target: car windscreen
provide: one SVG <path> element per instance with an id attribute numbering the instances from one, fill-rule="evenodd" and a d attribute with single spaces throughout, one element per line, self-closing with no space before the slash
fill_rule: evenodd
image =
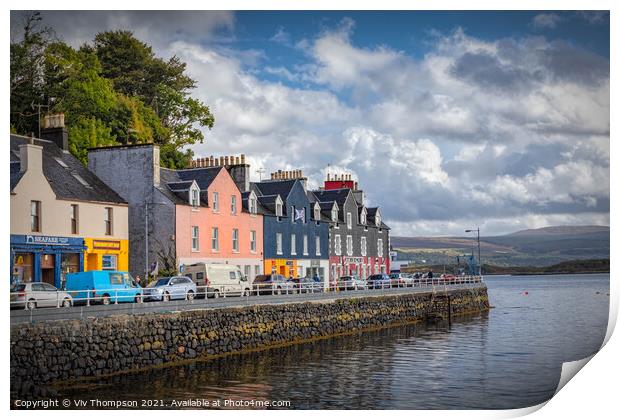
<path id="1" fill-rule="evenodd" d="M 270 277 L 266 275 L 258 275 L 260 276 L 256 276 L 254 282 L 266 282 L 270 281 Z"/>
<path id="2" fill-rule="evenodd" d="M 11 287 L 10 292 L 21 292 L 25 290 L 26 285 L 24 284 L 16 284 Z"/>
<path id="3" fill-rule="evenodd" d="M 155 283 L 155 286 L 162 286 L 167 285 L 170 279 L 171 278 L 160 278 L 162 279 L 158 279 Z"/>

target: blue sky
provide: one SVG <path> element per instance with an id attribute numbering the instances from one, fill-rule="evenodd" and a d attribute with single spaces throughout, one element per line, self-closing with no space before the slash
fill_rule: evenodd
<path id="1" fill-rule="evenodd" d="M 609 224 L 609 15 L 604 12 L 259 12 L 67 12 L 44 12 L 44 20 L 66 41 L 76 46 L 90 41 L 99 30 L 130 29 L 163 57 L 180 56 L 199 85 L 193 94 L 208 103 L 217 119 L 204 144 L 192 147 L 197 156 L 246 153 L 255 170 L 302 169 L 312 187 L 320 185 L 329 164 L 332 172 L 352 173 L 366 193 L 370 204 L 380 206 L 395 235 L 435 235 L 462 234 L 463 228 L 480 225 L 485 235 L 550 225 Z"/>

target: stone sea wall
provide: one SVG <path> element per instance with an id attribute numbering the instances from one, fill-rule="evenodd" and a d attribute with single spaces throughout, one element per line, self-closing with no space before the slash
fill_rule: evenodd
<path id="1" fill-rule="evenodd" d="M 211 310 L 197 310 L 175 313 L 134 315 L 70 321 L 58 321 L 12 326 L 10 358 L 11 393 L 13 398 L 47 393 L 48 388 L 41 385 L 62 381 L 98 376 L 163 365 L 201 357 L 216 356 L 279 345 L 431 318 L 448 316 L 448 309 L 452 315 L 472 313 L 488 310 L 489 306 L 486 286 L 438 294 L 420 293 L 340 299 L 318 302 L 265 305 Z"/>

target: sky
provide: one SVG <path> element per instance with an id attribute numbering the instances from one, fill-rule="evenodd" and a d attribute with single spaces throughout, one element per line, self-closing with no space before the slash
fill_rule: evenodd
<path id="1" fill-rule="evenodd" d="M 166 59 L 175 55 L 187 63 L 188 72 L 198 83 L 193 95 L 209 105 L 215 117 L 215 128 L 205 131 L 205 144 L 191 146 L 197 157 L 244 153 L 252 166 L 252 177 L 258 181 L 260 167 L 268 174 L 279 169 L 302 169 L 310 187 L 319 187 L 327 173 L 351 173 L 365 192 L 369 206 L 380 205 L 383 217 L 395 236 L 464 235 L 464 230 L 480 226 L 483 236 L 554 225 L 610 225 L 610 105 L 609 16 L 608 12 L 478 12 L 436 12 L 426 11 L 396 12 L 233 12 L 43 11 L 44 22 L 55 29 L 57 36 L 75 47 L 92 40 L 97 31 L 128 29 Z M 12 12 L 12 28 L 19 22 L 19 12 Z"/>

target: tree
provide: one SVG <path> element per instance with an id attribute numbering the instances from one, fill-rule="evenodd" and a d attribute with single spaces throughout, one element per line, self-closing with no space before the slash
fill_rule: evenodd
<path id="1" fill-rule="evenodd" d="M 10 124 L 17 133 L 29 134 L 31 132 L 38 132 L 39 121 L 36 105 L 45 104 L 43 96 L 43 89 L 45 82 L 42 72 L 42 67 L 46 47 L 53 37 L 53 32 L 51 28 L 41 26 L 41 17 L 39 12 L 33 12 L 23 16 L 23 33 L 20 40 L 11 40 L 10 49 Z"/>

